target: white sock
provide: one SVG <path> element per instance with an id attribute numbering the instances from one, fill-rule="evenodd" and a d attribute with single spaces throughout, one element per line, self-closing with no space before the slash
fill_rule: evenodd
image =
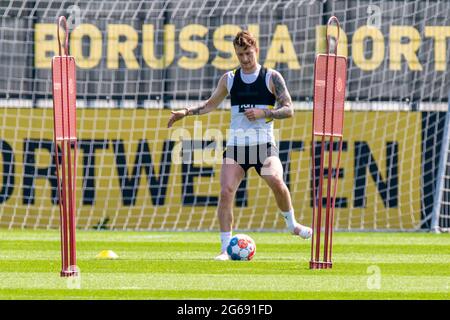
<path id="1" fill-rule="evenodd" d="M 230 241 L 232 236 L 232 232 L 231 231 L 229 232 L 220 232 L 221 246 L 221 252 L 225 252 Z"/>
<path id="2" fill-rule="evenodd" d="M 292 209 L 289 211 L 285 212 L 281 212 L 281 214 L 285 220 L 287 227 L 291 233 L 292 232 L 293 232 L 295 227 L 297 223 L 294 216 L 294 210 Z"/>

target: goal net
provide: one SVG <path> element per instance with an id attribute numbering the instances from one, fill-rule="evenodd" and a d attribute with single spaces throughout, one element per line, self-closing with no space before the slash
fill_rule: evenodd
<path id="1" fill-rule="evenodd" d="M 219 181 L 222 155 L 230 118 L 230 102 L 228 98 L 218 109 L 206 115 L 185 118 L 167 130 L 170 111 L 197 104 L 209 97 L 222 74 L 239 66 L 232 45 L 233 36 L 241 29 L 248 29 L 258 38 L 259 62 L 266 67 L 278 70 L 285 78 L 294 103 L 295 114 L 291 119 L 275 120 L 275 131 L 286 182 L 290 190 L 296 215 L 301 224 L 310 224 L 312 215 L 311 129 L 314 59 L 316 54 L 325 51 L 325 23 L 334 14 L 341 24 L 338 53 L 348 57 L 347 90 L 343 148 L 336 201 L 335 228 L 343 230 L 414 230 L 430 228 L 435 197 L 450 80 L 449 74 L 450 2 L 442 0 L 390 1 L 238 0 L 70 1 L 39 0 L 35 1 L 0 1 L 0 228 L 58 228 L 59 214 L 53 137 L 51 59 L 57 53 L 56 20 L 61 14 L 67 17 L 70 30 L 70 51 L 77 63 L 78 168 L 77 173 L 77 227 L 83 229 L 218 230 L 217 207 L 220 191 Z M 279 215 L 273 194 L 252 168 L 237 191 L 234 207 L 234 225 L 237 230 L 281 230 L 286 227 Z"/>

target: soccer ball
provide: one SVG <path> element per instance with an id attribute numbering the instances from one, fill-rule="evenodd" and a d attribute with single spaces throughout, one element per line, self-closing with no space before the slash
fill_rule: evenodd
<path id="1" fill-rule="evenodd" d="M 232 237 L 227 248 L 227 252 L 231 260 L 236 260 L 247 261 L 251 260 L 254 256 L 256 251 L 256 245 L 253 239 L 247 235 L 243 234 L 238 234 Z"/>

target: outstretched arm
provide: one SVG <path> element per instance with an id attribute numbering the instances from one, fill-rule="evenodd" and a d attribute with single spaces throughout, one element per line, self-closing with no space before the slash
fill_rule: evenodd
<path id="1" fill-rule="evenodd" d="M 268 118 L 280 119 L 292 117 L 294 113 L 293 105 L 292 100 L 287 88 L 285 81 L 280 73 L 276 71 L 274 71 L 271 76 L 270 83 L 271 88 L 276 98 L 277 104 L 278 105 L 276 109 L 264 109 L 265 113 Z"/>
<path id="2" fill-rule="evenodd" d="M 191 107 L 187 107 L 182 110 L 178 111 L 172 111 L 171 116 L 168 123 L 168 129 L 173 125 L 173 123 L 183 118 L 188 115 L 196 115 L 205 114 L 217 108 L 220 104 L 226 97 L 228 95 L 226 83 L 226 73 L 220 79 L 217 87 L 209 99 L 200 105 Z"/>

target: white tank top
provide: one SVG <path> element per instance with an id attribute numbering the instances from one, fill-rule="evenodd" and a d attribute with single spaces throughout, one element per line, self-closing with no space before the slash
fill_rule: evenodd
<path id="1" fill-rule="evenodd" d="M 261 144 L 268 143 L 275 143 L 273 131 L 273 123 L 272 119 L 261 118 L 254 121 L 249 121 L 246 117 L 243 112 L 239 112 L 239 106 L 235 106 L 231 105 L 231 118 L 227 142 L 227 146 L 240 146 Z M 250 84 L 256 81 L 257 78 L 261 69 L 261 65 L 258 64 L 255 72 L 248 74 L 244 73 L 241 69 L 227 72 L 227 90 L 230 95 L 235 76 L 235 72 L 240 72 L 241 79 L 244 84 Z M 265 80 L 266 88 L 272 93 L 269 83 L 273 70 L 267 69 Z M 273 108 L 273 106 L 256 104 L 252 106 L 261 109 Z"/>

